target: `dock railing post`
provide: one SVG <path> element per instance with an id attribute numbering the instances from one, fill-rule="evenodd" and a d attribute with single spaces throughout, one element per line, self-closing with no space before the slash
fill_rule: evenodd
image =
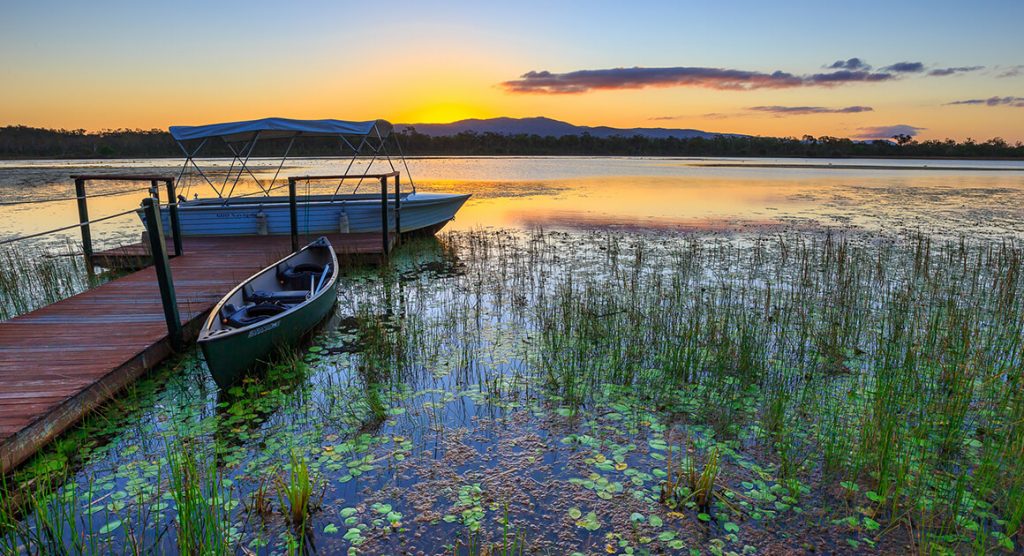
<path id="1" fill-rule="evenodd" d="M 298 235 L 297 212 L 296 189 L 296 183 L 294 178 L 289 177 L 288 181 L 289 193 L 290 230 L 291 236 L 291 247 L 293 253 L 298 251 Z"/>
<path id="2" fill-rule="evenodd" d="M 400 191 L 401 187 L 400 182 L 400 175 L 396 174 L 394 177 L 395 205 L 395 219 L 396 241 L 396 245 L 401 245 L 401 236 L 400 213 Z"/>
<path id="3" fill-rule="evenodd" d="M 387 197 L 388 192 L 387 183 L 387 178 L 382 176 L 380 179 L 381 195 L 381 222 L 382 228 L 383 254 L 385 259 L 389 257 L 390 241 L 389 234 L 388 211 L 388 201 Z"/>
<path id="4" fill-rule="evenodd" d="M 85 184 L 85 180 L 81 178 L 75 178 L 75 186 L 76 198 L 79 216 L 84 258 L 88 274 L 91 276 L 94 274 L 93 263 L 93 251 L 89 221 Z"/>
<path id="5" fill-rule="evenodd" d="M 152 252 L 153 262 L 157 277 L 168 333 L 172 348 L 177 351 L 184 347 L 183 334 L 166 246 L 163 236 L 159 200 L 147 196 L 143 201 L 147 229 Z"/>
<path id="6" fill-rule="evenodd" d="M 165 180 L 168 202 L 168 209 L 174 248 L 174 256 L 180 256 L 183 252 L 180 221 L 179 219 L 178 208 L 175 185 L 173 178 Z M 154 188 L 158 187 L 155 179 L 152 184 Z"/>

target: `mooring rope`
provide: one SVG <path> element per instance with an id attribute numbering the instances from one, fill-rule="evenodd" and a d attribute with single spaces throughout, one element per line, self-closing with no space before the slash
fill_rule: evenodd
<path id="1" fill-rule="evenodd" d="M 29 235 L 4 240 L 0 240 L 0 245 L 4 245 L 24 240 L 36 238 L 47 234 L 59 232 L 81 227 L 101 222 L 136 212 L 140 209 L 131 209 L 126 211 L 91 220 L 86 222 L 74 224 Z"/>
<path id="2" fill-rule="evenodd" d="M 0 202 L 0 206 L 10 206 L 34 204 L 49 203 L 51 202 L 66 201 L 88 199 L 94 198 L 127 194 L 139 190 L 137 189 L 130 189 L 130 190 L 93 194 L 82 196 L 77 196 L 62 198 L 53 198 L 36 200 L 18 201 L 10 201 Z"/>

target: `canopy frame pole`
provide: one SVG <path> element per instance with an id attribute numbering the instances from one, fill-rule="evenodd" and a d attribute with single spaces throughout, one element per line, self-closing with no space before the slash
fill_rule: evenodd
<path id="1" fill-rule="evenodd" d="M 217 190 L 218 198 L 223 198 L 223 193 L 224 189 L 226 189 L 228 181 L 230 180 L 230 176 L 234 169 L 235 162 L 238 160 L 238 156 L 233 149 L 230 144 L 227 144 L 228 148 L 232 153 L 232 159 L 228 169 L 224 177 L 224 179 L 219 191 Z"/>
<path id="2" fill-rule="evenodd" d="M 383 149 L 385 157 L 390 167 L 392 172 L 395 172 L 396 170 L 386 146 L 386 142 L 385 138 L 380 135 L 380 131 L 375 126 L 375 130 L 380 141 L 380 149 Z"/>
<path id="3" fill-rule="evenodd" d="M 199 173 L 215 192 L 217 192 L 217 188 L 210 180 L 203 171 L 196 163 L 194 160 L 194 156 L 204 147 L 207 142 L 208 138 L 204 138 L 198 147 L 191 153 L 188 151 L 180 141 L 175 141 L 186 155 L 186 160 L 183 166 L 184 167 L 191 163 Z"/>
<path id="4" fill-rule="evenodd" d="M 371 144 L 367 143 L 374 154 L 371 158 L 363 174 L 359 179 L 354 189 L 353 194 L 356 193 L 366 177 L 368 176 L 373 164 L 376 160 L 379 154 L 379 148 L 375 150 Z"/>
<path id="5" fill-rule="evenodd" d="M 184 175 L 185 175 L 185 169 L 187 168 L 187 164 L 183 164 L 181 169 L 178 174 L 177 178 L 175 180 L 176 183 L 180 184 Z M 188 188 L 186 187 L 184 194 L 187 199 L 188 192 Z"/>
<path id="6" fill-rule="evenodd" d="M 351 148 L 353 148 L 353 155 L 349 162 L 343 175 L 348 175 L 356 159 L 357 159 L 363 143 L 361 141 L 359 148 L 353 147 L 349 141 L 343 136 L 340 138 Z M 344 182 L 344 178 L 339 179 L 339 183 L 331 197 L 330 202 L 333 203 Z"/>
<path id="7" fill-rule="evenodd" d="M 274 184 L 287 158 L 294 143 L 295 139 L 298 135 L 296 135 L 291 137 L 289 143 L 278 167 L 270 183 L 270 185 L 264 192 L 265 196 L 269 197 L 271 192 L 274 188 Z M 261 188 L 262 190 L 262 186 L 260 183 Z"/>
<path id="8" fill-rule="evenodd" d="M 406 175 L 409 181 L 412 188 L 412 193 L 415 194 L 416 192 L 416 187 L 411 175 L 405 156 L 399 141 L 396 133 L 392 132 L 391 136 L 394 140 L 396 146 L 406 172 Z"/>
<path id="9" fill-rule="evenodd" d="M 367 143 L 366 136 L 364 136 L 360 142 L 359 149 L 357 150 L 356 157 L 358 154 Z M 352 194 L 356 194 L 362 181 L 361 179 L 356 185 L 353 190 Z M 344 180 L 340 180 L 338 188 L 340 189 L 341 185 Z M 366 171 L 367 173 L 369 170 L 369 166 Z M 372 166 L 372 158 L 370 164 Z"/>
<path id="10" fill-rule="evenodd" d="M 247 164 L 253 152 L 262 132 L 256 132 L 249 147 L 244 160 L 241 160 L 241 151 L 239 151 L 238 158 L 239 156 L 241 166 L 236 177 L 231 189 L 228 194 L 227 200 L 230 200 L 231 196 L 239 181 L 243 171 L 247 172 L 255 181 L 260 189 L 265 192 L 265 190 L 261 183 L 251 171 L 248 167 Z M 236 151 L 226 142 L 233 153 Z"/>
<path id="11" fill-rule="evenodd" d="M 344 135 L 340 136 L 339 135 L 340 140 L 344 142 L 353 152 L 357 152 L 358 149 L 353 145 L 351 143 Z"/>

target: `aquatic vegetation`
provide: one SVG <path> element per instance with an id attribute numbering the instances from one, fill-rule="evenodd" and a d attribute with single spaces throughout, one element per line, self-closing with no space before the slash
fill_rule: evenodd
<path id="1" fill-rule="evenodd" d="M 1019 550 L 1024 522 L 1024 281 L 1022 248 L 1008 242 L 844 233 L 784 233 L 772 237 L 482 231 L 446 234 L 438 241 L 409 243 L 382 269 L 351 268 L 342 280 L 337 317 L 304 348 L 227 392 L 216 391 L 195 353 L 160 371 L 118 400 L 123 408 L 84 427 L 101 433 L 70 433 L 23 468 L 9 486 L 49 499 L 34 478 L 49 474 L 67 510 L 29 505 L 23 511 L 0 513 L 4 547 L 42 546 L 46 536 L 67 541 L 74 521 L 83 544 L 100 552 L 187 552 L 207 542 L 216 550 L 276 554 L 307 551 L 379 553 L 415 552 L 468 554 L 677 553 L 691 548 L 717 553 L 800 550 L 918 552 Z"/>
<path id="2" fill-rule="evenodd" d="M 104 281 L 109 276 L 103 275 L 98 276 L 87 274 L 85 263 L 81 256 L 73 255 L 78 248 L 69 242 L 55 249 L 6 246 L 0 248 L 0 320 L 6 320 L 79 293 Z"/>
<path id="3" fill-rule="evenodd" d="M 293 452 L 290 456 L 289 472 L 287 478 L 278 478 L 277 487 L 282 510 L 292 526 L 301 531 L 306 528 L 310 513 L 316 509 L 316 502 L 314 498 L 314 481 L 310 474 L 309 468 L 305 458 Z"/>
<path id="4" fill-rule="evenodd" d="M 231 525 L 228 512 L 235 506 L 230 486 L 218 471 L 216 464 L 211 461 L 205 465 L 200 464 L 191 442 L 186 440 L 175 446 L 169 446 L 167 452 L 168 466 L 170 470 L 169 493 L 175 504 L 175 519 L 177 548 L 180 553 L 192 555 L 207 554 L 216 555 L 232 553 L 231 544 Z"/>

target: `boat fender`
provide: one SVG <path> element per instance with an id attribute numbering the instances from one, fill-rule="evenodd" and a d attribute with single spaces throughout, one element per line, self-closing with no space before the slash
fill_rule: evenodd
<path id="1" fill-rule="evenodd" d="M 256 221 L 257 233 L 258 236 L 265 236 L 269 235 L 268 219 L 267 215 L 261 208 L 255 216 Z"/>
<path id="2" fill-rule="evenodd" d="M 348 217 L 347 212 L 343 206 L 339 214 L 339 233 L 346 234 L 350 233 L 350 226 Z"/>

